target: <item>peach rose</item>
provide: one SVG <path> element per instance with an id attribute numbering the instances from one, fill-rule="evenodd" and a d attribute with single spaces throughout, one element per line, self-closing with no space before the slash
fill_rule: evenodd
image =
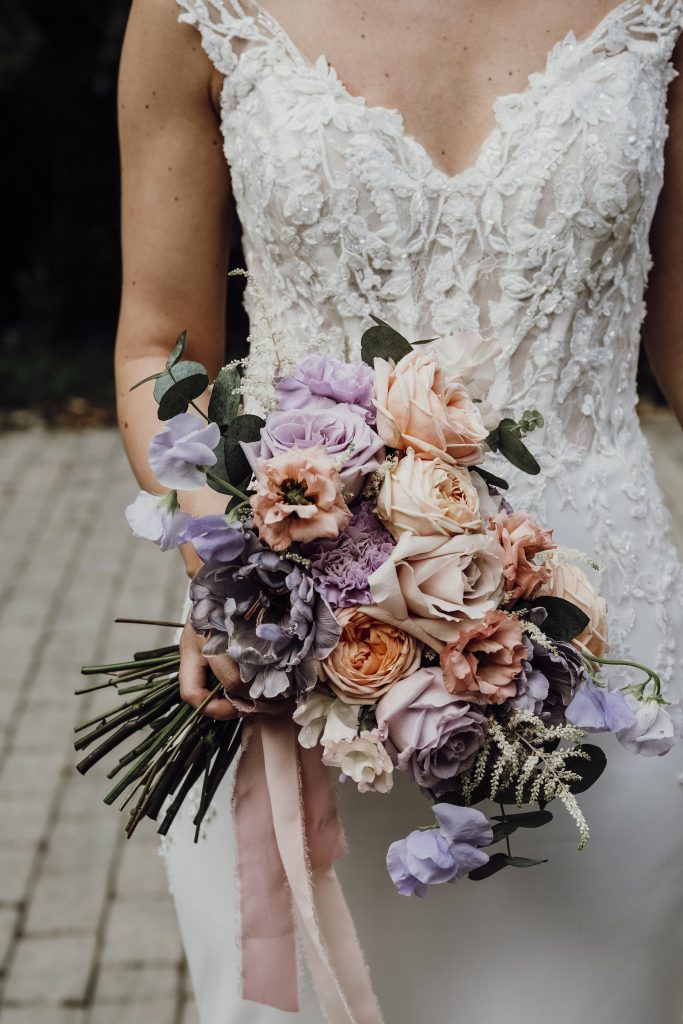
<path id="1" fill-rule="evenodd" d="M 607 603 L 595 590 L 583 570 L 572 563 L 555 563 L 552 559 L 548 561 L 549 579 L 540 592 L 544 595 L 561 597 L 569 601 L 581 609 L 589 617 L 590 622 L 583 632 L 572 641 L 574 645 L 597 657 L 604 657 L 609 650 L 608 638 Z"/>
<path id="2" fill-rule="evenodd" d="M 447 381 L 446 376 L 432 356 L 414 350 L 399 360 L 395 367 L 385 360 L 375 359 L 375 387 L 377 415 L 377 432 L 389 446 L 399 449 L 413 448 L 423 457 L 440 458 L 449 463 L 472 464 L 480 459 L 487 432 L 477 408 L 464 385 L 458 380 Z"/>
<path id="3" fill-rule="evenodd" d="M 250 499 L 255 524 L 264 543 L 276 551 L 283 551 L 295 542 L 306 543 L 319 538 L 336 537 L 348 524 L 352 516 L 342 496 L 342 482 L 333 460 L 321 444 L 305 450 L 293 448 L 268 459 L 258 459 L 256 463 L 256 492 Z"/>
<path id="4" fill-rule="evenodd" d="M 463 621 L 481 619 L 498 605 L 503 592 L 504 552 L 494 536 L 479 534 L 462 534 L 447 538 L 436 536 L 419 537 L 404 532 L 386 562 L 370 576 L 369 581 L 374 605 L 365 607 L 365 611 L 419 636 L 438 650 L 444 643 L 457 639 Z"/>
<path id="5" fill-rule="evenodd" d="M 377 621 L 357 608 L 337 609 L 336 616 L 342 627 L 342 633 L 338 644 L 328 657 L 320 663 L 321 673 L 339 698 L 347 704 L 373 704 L 399 679 L 413 672 L 419 664 L 421 655 L 420 646 L 414 638 L 395 626 Z"/>
<path id="6" fill-rule="evenodd" d="M 377 512 L 396 541 L 404 531 L 419 535 L 440 534 L 444 536 L 479 531 L 482 526 L 479 503 L 479 495 L 469 471 L 463 467 L 447 464 L 440 459 L 426 460 L 417 457 L 410 447 L 404 457 L 397 461 L 385 475 L 377 499 Z"/>
<path id="7" fill-rule="evenodd" d="M 502 511 L 490 519 L 489 529 L 493 530 L 497 539 L 505 553 L 505 566 L 504 570 L 505 586 L 510 601 L 530 598 L 536 595 L 540 589 L 550 578 L 550 572 L 545 563 L 535 564 L 534 557 L 540 553 L 552 550 L 556 547 L 552 539 L 552 531 L 543 530 L 526 512 L 518 512 L 509 513 Z"/>
<path id="8" fill-rule="evenodd" d="M 444 646 L 440 656 L 446 689 L 460 698 L 475 704 L 491 704 L 498 705 L 517 694 L 516 679 L 522 668 L 522 662 L 527 654 L 522 627 L 519 621 L 502 611 L 490 611 L 484 619 L 462 630 L 457 640 Z"/>

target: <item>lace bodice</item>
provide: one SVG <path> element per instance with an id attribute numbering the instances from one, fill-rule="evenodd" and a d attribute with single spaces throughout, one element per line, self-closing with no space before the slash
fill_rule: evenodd
<path id="1" fill-rule="evenodd" d="M 618 3 L 589 35 L 577 40 L 572 32 L 549 52 L 545 69 L 531 76 L 524 90 L 500 97 L 494 105 L 496 124 L 465 171 L 449 176 L 407 132 L 399 111 L 371 106 L 349 92 L 323 57 L 311 64 L 273 18 L 253 0 L 179 0 L 182 20 L 198 26 L 206 52 L 223 76 L 222 128 L 249 269 L 268 310 L 271 327 L 263 331 L 255 288 L 246 288 L 252 331 L 248 392 L 253 406 L 264 405 L 277 364 L 295 360 L 315 349 L 358 358 L 360 337 L 371 311 L 415 339 L 469 328 L 498 339 L 504 350 L 492 399 L 500 410 L 518 416 L 526 407 L 538 407 L 547 419 L 543 438 L 533 439 L 545 452 L 542 477 L 518 482 L 525 502 L 573 510 L 584 525 L 589 552 L 603 565 L 617 641 L 624 645 L 642 600 L 657 608 L 660 668 L 670 679 L 676 654 L 668 610 L 676 594 L 683 599 L 682 575 L 635 412 L 637 356 L 650 258 L 648 234 L 662 182 L 668 86 L 676 74 L 670 58 L 683 22 L 683 0 Z M 616 465 L 621 518 L 615 526 L 613 480 Z M 651 553 L 644 567 L 643 546 Z"/>

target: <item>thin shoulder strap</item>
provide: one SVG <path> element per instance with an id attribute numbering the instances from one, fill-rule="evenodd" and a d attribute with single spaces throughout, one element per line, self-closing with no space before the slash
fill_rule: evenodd
<path id="1" fill-rule="evenodd" d="M 200 34 L 202 46 L 214 65 L 221 74 L 227 75 L 232 72 L 237 61 L 237 56 L 234 40 L 256 43 L 267 41 L 267 33 L 264 29 L 258 8 L 254 8 L 254 14 L 249 11 L 248 0 L 176 0 L 181 10 L 178 20 L 196 27 Z"/>

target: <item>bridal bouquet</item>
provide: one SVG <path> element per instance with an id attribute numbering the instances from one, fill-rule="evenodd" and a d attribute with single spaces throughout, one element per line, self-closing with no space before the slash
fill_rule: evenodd
<path id="1" fill-rule="evenodd" d="M 540 471 L 523 438 L 543 422 L 536 410 L 494 424 L 487 400 L 497 347 L 470 333 L 413 344 L 376 318 L 362 340 L 362 361 L 348 364 L 314 353 L 273 381 L 266 418 L 243 412 L 240 365 L 227 365 L 213 383 L 207 416 L 193 404 L 209 383 L 204 367 L 184 358 L 186 337 L 182 334 L 164 372 L 155 376 L 154 392 L 164 426 L 149 445 L 149 463 L 159 483 L 170 489 L 163 498 L 142 492 L 126 512 L 133 531 L 167 549 L 192 540 L 204 564 L 190 587 L 192 626 L 203 638 L 206 659 L 226 654 L 239 666 L 240 684 L 224 694 L 242 713 L 234 722 L 216 722 L 181 702 L 178 690 L 178 647 L 141 653 L 131 662 L 86 670 L 106 673 L 128 700 L 98 720 L 79 746 L 107 738 L 80 766 L 83 771 L 131 735 L 140 739 L 112 771 L 125 774 L 106 799 L 136 796 L 128 828 L 166 808 L 159 831 L 166 831 L 193 784 L 203 778 L 197 827 L 239 746 L 243 718 L 269 701 L 297 724 L 299 743 L 363 792 L 389 793 L 396 771 L 405 772 L 432 801 L 436 824 L 396 840 L 387 853 L 387 867 L 399 892 L 423 896 L 430 883 L 483 878 L 501 869 L 541 863 L 511 854 L 511 833 L 551 822 L 550 804 L 557 799 L 577 823 L 582 847 L 590 834 L 577 797 L 597 780 L 607 763 L 602 748 L 583 741 L 586 733 L 613 732 L 625 747 L 643 754 L 663 754 L 681 737 L 681 708 L 668 707 L 655 672 L 607 654 L 606 608 L 579 564 L 580 553 L 558 550 L 551 530 L 507 495 L 508 483 L 483 465 L 491 451 L 529 474 Z M 208 484 L 229 498 L 225 515 L 192 517 L 179 510 L 176 493 Z M 615 687 L 599 675 L 608 663 L 643 670 L 644 680 Z M 488 799 L 499 806 L 490 818 L 475 806 Z M 214 678 L 207 700 L 224 691 Z"/>

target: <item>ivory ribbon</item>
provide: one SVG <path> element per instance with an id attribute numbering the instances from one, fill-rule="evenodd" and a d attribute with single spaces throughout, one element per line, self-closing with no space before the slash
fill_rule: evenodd
<path id="1" fill-rule="evenodd" d="M 261 715 L 244 719 L 243 748 L 235 775 L 234 806 L 240 893 L 243 998 L 294 1013 L 299 1009 L 295 924 L 295 916 L 301 929 L 313 981 L 329 1024 L 382 1024 L 382 1018 L 351 917 L 333 867 L 334 860 L 346 852 L 346 843 L 337 813 L 334 790 L 328 769 L 321 763 L 319 751 L 302 749 L 297 740 L 297 727 L 290 718 Z"/>

